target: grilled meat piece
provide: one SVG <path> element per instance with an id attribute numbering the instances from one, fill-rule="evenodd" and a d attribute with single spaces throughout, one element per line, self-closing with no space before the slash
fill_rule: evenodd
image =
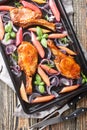
<path id="1" fill-rule="evenodd" d="M 38 61 L 38 54 L 36 48 L 30 43 L 26 41 L 23 41 L 20 45 L 17 50 L 18 54 L 18 63 L 21 69 L 22 70 L 23 70 L 26 76 L 26 91 L 28 94 L 32 93 L 32 77 L 36 70 Z"/>
<path id="2" fill-rule="evenodd" d="M 18 7 L 20 8 L 15 8 L 10 11 L 11 20 L 12 20 L 14 24 L 22 27 L 25 28 L 29 26 L 36 25 L 41 25 L 46 27 L 54 31 L 55 31 L 55 24 L 53 23 L 51 23 L 43 19 L 41 19 L 41 16 L 42 14 L 36 12 L 24 7 Z"/>
<path id="3" fill-rule="evenodd" d="M 54 44 L 53 41 L 49 40 L 48 41 L 48 45 L 52 52 L 55 57 L 55 60 L 54 61 L 57 68 L 61 73 L 62 75 L 68 78 L 77 79 L 80 77 L 80 67 L 76 62 L 72 56 L 69 56 L 60 51 Z"/>

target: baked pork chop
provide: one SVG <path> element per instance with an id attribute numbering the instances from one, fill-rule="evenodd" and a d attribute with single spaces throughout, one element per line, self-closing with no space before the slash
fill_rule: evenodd
<path id="1" fill-rule="evenodd" d="M 54 62 L 57 68 L 61 73 L 62 75 L 68 78 L 77 79 L 80 77 L 80 67 L 76 62 L 74 59 L 75 58 L 69 55 L 67 55 L 60 51 L 60 49 L 58 49 L 55 45 L 52 40 L 48 40 L 48 45 L 52 52 L 55 57 Z"/>
<path id="2" fill-rule="evenodd" d="M 18 54 L 18 63 L 21 69 L 22 70 L 23 70 L 26 76 L 26 90 L 27 94 L 33 93 L 32 92 L 32 77 L 34 74 L 36 70 L 38 61 L 38 54 L 36 48 L 30 43 L 26 41 L 23 41 L 20 45 L 17 50 Z"/>
<path id="3" fill-rule="evenodd" d="M 11 9 L 10 13 L 11 19 L 15 25 L 21 26 L 21 27 L 25 28 L 29 26 L 35 25 L 39 25 L 44 26 L 54 31 L 55 31 L 55 24 L 47 21 L 46 20 L 41 18 L 42 14 L 29 9 L 24 7 L 18 7 L 20 8 L 15 8 Z"/>

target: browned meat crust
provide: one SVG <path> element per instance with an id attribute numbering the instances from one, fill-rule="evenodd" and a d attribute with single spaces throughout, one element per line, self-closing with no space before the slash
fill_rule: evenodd
<path id="1" fill-rule="evenodd" d="M 50 48 L 52 52 L 55 57 L 55 60 L 54 61 L 57 68 L 61 73 L 62 75 L 68 78 L 76 79 L 80 77 L 80 67 L 76 62 L 74 59 L 75 58 L 67 55 L 66 55 L 59 50 L 54 44 L 53 41 L 49 40 L 48 41 L 48 45 Z"/>
<path id="2" fill-rule="evenodd" d="M 41 14 L 31 10 L 27 8 L 21 7 L 19 8 L 15 8 L 10 11 L 11 20 L 12 20 L 14 24 L 22 27 L 25 28 L 29 26 L 35 25 L 39 25 L 44 26 L 54 31 L 55 31 L 55 24 L 47 21 L 43 19 L 41 19 Z"/>
<path id="3" fill-rule="evenodd" d="M 23 70 L 25 72 L 26 76 L 26 88 L 28 89 L 28 93 L 31 93 L 32 91 L 32 82 L 31 84 L 32 80 L 32 77 L 36 70 L 38 61 L 38 54 L 36 48 L 30 43 L 26 41 L 23 41 L 20 46 L 19 46 L 17 51 L 18 53 L 18 63 L 22 71 Z"/>

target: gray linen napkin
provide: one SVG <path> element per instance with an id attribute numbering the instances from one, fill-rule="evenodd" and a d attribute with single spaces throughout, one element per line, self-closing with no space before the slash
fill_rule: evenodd
<path id="1" fill-rule="evenodd" d="M 26 114 L 23 110 L 20 104 L 20 103 L 19 101 L 18 105 L 15 110 L 14 115 L 16 116 L 20 116 L 28 118 L 42 118 L 47 115 L 51 113 L 52 113 L 52 110 L 53 112 L 55 108 L 56 110 L 56 107 L 54 107 L 51 109 L 41 112 L 33 114 Z M 13 84 L 8 73 L 6 66 L 2 57 L 2 55 L 0 52 L 0 67 L 1 69 L 3 65 L 2 73 L 1 71 L 0 76 L 0 80 L 1 80 L 7 84 L 11 89 L 12 87 L 13 92 L 14 90 L 15 92 Z M 69 16 L 72 16 L 73 13 L 72 0 L 62 0 L 62 1 L 67 12 Z"/>

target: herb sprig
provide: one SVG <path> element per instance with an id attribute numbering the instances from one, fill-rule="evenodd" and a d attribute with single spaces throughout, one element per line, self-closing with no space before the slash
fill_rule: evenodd
<path id="1" fill-rule="evenodd" d="M 36 74 L 35 80 L 34 83 L 38 88 L 38 89 L 40 93 L 44 93 L 45 91 L 44 84 L 46 83 L 44 83 L 39 75 L 40 74 Z"/>
<path id="2" fill-rule="evenodd" d="M 65 37 L 60 39 L 63 44 L 67 44 L 69 41 L 69 39 Z"/>
<path id="3" fill-rule="evenodd" d="M 42 30 L 38 25 L 36 28 L 37 37 L 37 41 L 38 40 L 41 42 L 42 46 L 45 46 L 43 47 L 47 48 L 47 42 L 48 34 L 44 34 Z"/>
<path id="4" fill-rule="evenodd" d="M 15 1 L 14 4 L 16 7 L 20 7 L 21 6 L 20 2 Z"/>
<path id="5" fill-rule="evenodd" d="M 82 83 L 87 83 L 87 79 L 86 75 L 81 72 L 82 78 Z"/>

